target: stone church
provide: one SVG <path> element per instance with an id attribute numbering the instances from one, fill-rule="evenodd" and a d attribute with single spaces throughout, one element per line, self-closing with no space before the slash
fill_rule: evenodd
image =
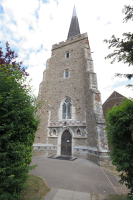
<path id="1" fill-rule="evenodd" d="M 98 89 L 96 73 L 94 71 L 92 56 L 87 33 L 81 34 L 75 7 L 74 8 L 68 35 L 67 40 L 53 45 L 51 58 L 48 59 L 46 63 L 46 69 L 43 74 L 43 79 L 39 87 L 39 93 L 37 102 L 44 102 L 44 103 L 38 113 L 41 117 L 40 127 L 36 134 L 33 151 L 33 155 L 61 155 L 78 157 L 90 160 L 91 161 L 100 165 L 110 165 L 110 158 L 108 155 L 108 144 L 105 129 L 105 120 L 103 114 L 101 99 L 101 95 Z"/>

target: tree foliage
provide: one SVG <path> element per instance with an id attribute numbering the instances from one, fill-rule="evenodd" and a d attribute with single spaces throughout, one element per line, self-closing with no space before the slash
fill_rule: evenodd
<path id="1" fill-rule="evenodd" d="M 123 21 L 126 22 L 129 20 L 133 20 L 133 6 L 132 8 L 129 4 L 128 6 L 124 6 L 123 12 L 124 12 L 126 16 L 125 17 Z"/>
<path id="2" fill-rule="evenodd" d="M 123 39 L 117 38 L 113 35 L 110 40 L 105 39 L 104 42 L 109 43 L 109 49 L 113 47 L 115 47 L 115 50 L 110 54 L 106 57 L 104 58 L 107 59 L 113 58 L 113 60 L 111 62 L 112 65 L 117 59 L 118 62 L 122 62 L 128 64 L 130 66 L 132 66 L 133 64 L 133 33 L 129 32 L 127 33 L 123 33 Z M 129 20 L 133 20 L 133 6 L 125 6 L 123 10 L 123 11 L 125 14 L 126 15 L 123 21 L 126 22 Z M 124 76 L 126 78 L 131 79 L 133 76 L 133 74 L 124 74 L 118 73 L 115 75 L 120 77 Z M 131 86 L 133 85 L 129 85 L 127 86 Z"/>
<path id="3" fill-rule="evenodd" d="M 39 122 L 35 115 L 36 110 L 34 105 L 35 99 L 30 93 L 30 89 L 26 87 L 22 87 L 24 80 L 23 76 L 23 72 L 18 65 L 11 65 L 6 63 L 6 65 L 0 65 L 0 200 L 15 200 L 20 198 L 22 190 L 26 187 L 26 181 L 28 177 L 28 172 L 36 166 L 30 166 L 32 156 L 33 144 L 35 137 L 35 133 L 37 129 L 38 123 Z"/>
<path id="4" fill-rule="evenodd" d="M 21 66 L 23 62 L 21 61 L 22 62 L 17 62 L 16 59 L 18 56 L 19 55 L 12 50 L 11 49 L 8 42 L 5 43 L 6 47 L 5 49 L 6 49 L 5 55 L 3 52 L 2 47 L 0 47 L 0 63 L 1 67 L 2 65 L 4 66 L 5 64 L 7 69 L 9 65 L 9 67 L 10 71 L 9 70 L 10 74 L 14 69 L 16 69 L 21 72 L 22 72 L 21 75 L 21 76 L 25 77 L 23 76 L 28 76 L 29 74 L 27 73 L 25 68 Z M 10 68 L 10 67 L 12 64 L 12 68 Z"/>
<path id="5" fill-rule="evenodd" d="M 106 121 L 107 129 L 106 127 L 107 132 L 107 136 L 109 141 L 109 143 L 112 147 L 110 154 L 112 160 L 112 164 L 116 166 L 119 172 L 123 171 L 123 172 L 120 176 L 121 178 L 120 183 L 125 183 L 126 185 L 130 190 L 129 196 L 128 194 L 129 199 L 133 199 L 133 144 L 131 136 L 131 131 L 129 131 L 129 127 L 133 124 L 133 99 L 127 99 L 122 103 L 121 107 L 120 105 L 116 107 L 115 106 L 110 110 L 108 112 L 106 116 Z"/>

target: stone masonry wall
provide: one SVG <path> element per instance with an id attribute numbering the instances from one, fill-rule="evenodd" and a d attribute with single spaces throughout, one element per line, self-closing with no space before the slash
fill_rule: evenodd
<path id="1" fill-rule="evenodd" d="M 53 45 L 52 53 L 52 57 L 47 61 L 47 65 L 44 74 L 44 78 L 40 86 L 38 101 L 44 101 L 44 105 L 42 107 L 41 111 L 37 111 L 41 113 L 41 118 L 40 129 L 37 131 L 36 136 L 35 143 L 43 143 L 41 144 L 49 143 L 56 144 L 50 140 L 47 139 L 48 135 L 48 128 L 50 121 L 58 121 L 62 120 L 62 115 L 60 105 L 61 107 L 61 101 L 67 96 L 71 98 L 72 102 L 73 110 L 74 112 L 72 116 L 72 120 L 82 121 L 86 121 L 86 100 L 84 88 L 85 66 L 83 58 L 83 48 L 86 44 L 87 35 L 84 34 L 79 37 L 75 37 L 74 40 L 67 41 L 66 43 L 61 43 L 58 45 Z M 66 79 L 64 77 L 64 70 L 69 68 L 70 72 L 70 77 Z M 71 57 L 66 58 L 66 53 L 69 52 Z"/>
<path id="2" fill-rule="evenodd" d="M 88 146 L 92 147 L 96 147 L 98 151 L 103 152 L 108 152 L 108 148 L 107 137 L 106 138 L 107 133 L 104 131 L 105 125 L 105 120 L 103 114 L 101 99 L 101 95 L 99 91 L 98 92 L 97 79 L 96 75 L 94 72 L 93 61 L 91 55 L 91 51 L 89 45 L 86 40 L 86 45 L 84 49 L 84 61 L 86 69 L 86 71 L 85 78 L 86 76 L 85 85 L 86 105 L 86 121 L 88 137 L 87 138 L 88 142 Z M 96 161 L 97 159 L 96 157 L 91 155 L 92 154 L 88 154 L 89 157 L 95 157 Z"/>
<path id="3" fill-rule="evenodd" d="M 108 151 L 106 135 L 106 132 L 104 132 L 105 122 L 103 115 L 101 100 L 101 95 L 98 90 L 96 73 L 94 73 L 93 61 L 91 55 L 91 51 L 89 45 L 87 34 L 82 34 L 81 36 L 77 36 L 64 42 L 59 43 L 52 46 L 52 57 L 47 61 L 46 68 L 43 75 L 43 80 L 40 85 L 38 98 L 37 102 L 44 102 L 41 108 L 38 112 L 41 116 L 41 121 L 39 129 L 36 133 L 35 143 L 47 144 L 52 146 L 53 144 L 57 149 L 57 151 L 49 149 L 49 154 L 53 154 L 59 150 L 61 145 L 58 143 L 60 139 L 61 132 L 65 126 L 66 127 L 70 128 L 69 125 L 73 126 L 71 129 L 73 136 L 73 153 L 75 156 L 87 158 L 96 163 L 98 163 L 99 157 L 98 152 L 106 152 Z M 71 99 L 72 109 L 72 119 L 62 120 L 62 103 L 66 96 Z M 84 122 L 84 130 L 81 126 L 82 136 L 76 139 L 76 128 L 78 123 L 78 127 Z M 58 133 L 53 137 L 51 134 L 54 127 Z M 65 70 L 69 70 L 69 77 L 65 79 Z M 38 152 L 35 154 L 39 154 L 42 152 L 37 149 Z M 66 57 L 68 51 L 69 53 L 70 57 Z M 95 151 L 85 149 L 93 147 L 91 148 Z M 102 159 L 104 162 L 104 155 Z M 45 148 L 44 151 L 45 154 Z"/>

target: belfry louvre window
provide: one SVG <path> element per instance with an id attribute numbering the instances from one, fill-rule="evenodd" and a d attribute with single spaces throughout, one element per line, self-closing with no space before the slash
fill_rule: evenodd
<path id="1" fill-rule="evenodd" d="M 69 58 L 70 56 L 68 51 L 66 54 L 66 58 Z"/>
<path id="2" fill-rule="evenodd" d="M 69 99 L 66 99 L 63 105 L 63 107 L 62 112 L 63 110 L 62 115 L 63 119 L 71 119 L 71 113 L 72 107 L 71 103 Z"/>

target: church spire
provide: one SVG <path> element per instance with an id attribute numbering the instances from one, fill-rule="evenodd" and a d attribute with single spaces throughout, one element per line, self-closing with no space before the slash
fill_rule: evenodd
<path id="1" fill-rule="evenodd" d="M 74 5 L 73 13 L 70 26 L 68 35 L 67 39 L 69 39 L 75 36 L 80 35 L 80 30 L 78 20 L 75 6 Z"/>

